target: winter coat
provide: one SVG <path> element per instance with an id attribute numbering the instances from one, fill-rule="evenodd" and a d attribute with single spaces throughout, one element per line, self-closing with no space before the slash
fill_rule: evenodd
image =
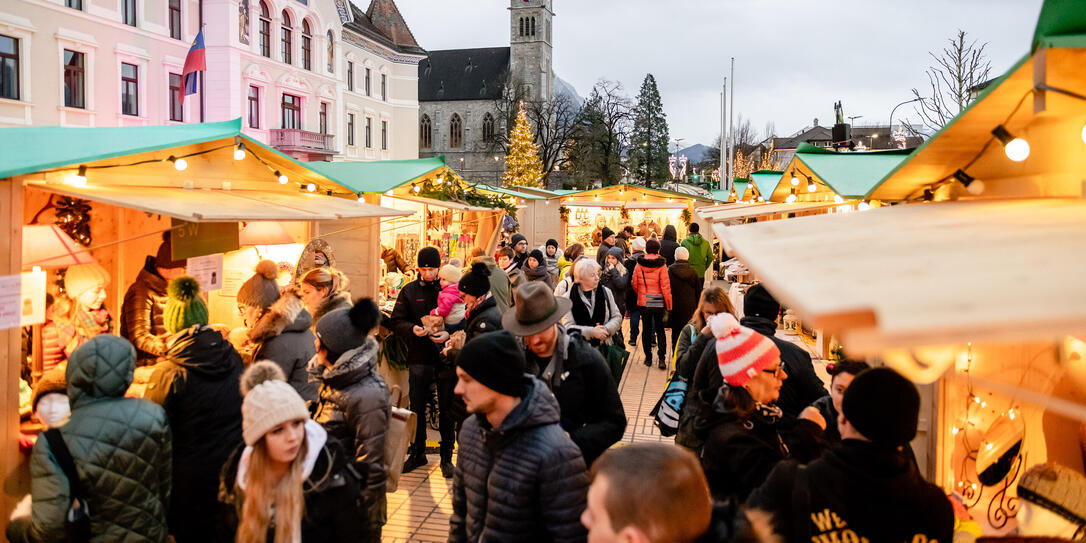
<path id="1" fill-rule="evenodd" d="M 386 486 L 388 474 L 388 464 L 385 458 L 385 441 L 389 426 L 390 396 L 387 386 L 376 370 L 379 345 L 375 339 L 368 338 L 362 346 L 344 353 L 334 362 L 332 369 L 319 364 L 316 357 L 310 362 L 308 370 L 313 380 L 320 383 L 319 398 L 313 418 L 327 430 L 329 436 L 339 441 L 347 452 L 347 457 L 362 476 L 361 492 L 363 511 L 367 511 L 369 524 L 373 532 L 386 522 Z"/>
<path id="2" fill-rule="evenodd" d="M 551 277 L 546 265 L 540 265 L 533 268 L 528 268 L 526 264 L 520 269 L 528 281 L 537 281 L 545 283 L 552 291 L 555 287 L 554 282 Z"/>
<path id="3" fill-rule="evenodd" d="M 381 257 L 385 264 L 386 272 L 397 272 L 404 273 L 411 269 L 409 264 L 403 257 L 399 251 L 394 248 L 387 248 L 382 251 Z"/>
<path id="4" fill-rule="evenodd" d="M 837 419 L 838 413 L 834 407 L 830 396 L 824 396 L 815 401 L 811 406 L 816 408 L 826 423 L 825 429 L 810 420 L 804 419 L 798 419 L 789 434 L 785 436 L 794 459 L 804 463 L 810 462 L 820 457 L 825 452 L 840 444 L 842 439 L 838 428 Z"/>
<path id="5" fill-rule="evenodd" d="M 110 333 L 112 329 L 112 319 L 107 309 L 103 308 L 88 311 L 81 306 L 74 310 L 74 315 L 66 311 L 64 315 L 55 314 L 51 322 L 43 326 L 42 335 L 43 363 L 43 372 L 51 369 L 68 358 L 78 347 L 97 335 Z M 79 300 L 70 300 L 70 304 L 79 304 Z"/>
<path id="6" fill-rule="evenodd" d="M 316 450 L 304 465 L 309 474 L 303 484 L 304 508 L 301 530 L 301 540 L 305 543 L 333 543 L 365 541 L 365 526 L 359 520 L 362 516 L 362 510 L 358 500 L 360 488 L 358 480 L 349 465 L 349 458 L 338 441 L 329 439 L 319 425 L 311 420 L 306 420 L 307 446 Z M 225 464 L 220 479 L 218 498 L 220 505 L 219 541 L 234 541 L 245 498 L 244 491 L 237 486 L 238 473 L 241 468 L 245 446 L 241 445 L 235 449 Z M 274 532 L 269 530 L 267 543 L 274 543 Z"/>
<path id="7" fill-rule="evenodd" d="M 572 267 L 573 262 L 571 260 L 567 260 L 563 254 L 563 257 L 558 260 L 559 272 L 559 279 L 566 277 Z"/>
<path id="8" fill-rule="evenodd" d="M 260 318 L 248 333 L 249 342 L 255 345 L 246 363 L 267 359 L 276 362 L 283 371 L 288 382 L 306 402 L 316 400 L 316 384 L 309 382 L 305 366 L 315 354 L 315 336 L 310 328 L 314 322 L 299 298 L 289 293 L 284 293 Z"/>
<path id="9" fill-rule="evenodd" d="M 155 257 L 147 256 L 144 266 L 124 296 L 121 315 L 120 335 L 130 341 L 137 350 L 137 365 L 144 365 L 154 363 L 156 359 L 165 355 L 166 349 L 166 339 L 169 334 L 163 324 L 163 314 L 167 297 L 167 281 L 159 275 L 155 267 Z"/>
<path id="10" fill-rule="evenodd" d="M 674 329 L 680 329 L 690 322 L 698 306 L 699 288 L 703 280 L 699 278 L 687 261 L 679 260 L 667 267 L 673 304 L 672 312 L 669 320 L 668 327 Z"/>
<path id="11" fill-rule="evenodd" d="M 170 498 L 172 445 L 166 412 L 159 406 L 145 400 L 123 397 L 132 381 L 136 352 L 129 343 L 115 336 L 99 336 L 76 351 L 69 360 L 65 373 L 72 412 L 67 423 L 58 428 L 71 454 L 90 510 L 92 542 L 167 542 L 167 505 Z M 30 520 L 10 523 L 6 532 L 10 541 L 65 541 L 65 517 L 71 501 L 69 484 L 45 438 L 39 438 L 34 446 L 30 460 L 32 506 Z"/>
<path id="12" fill-rule="evenodd" d="M 452 324 L 459 323 L 464 317 L 465 307 L 464 302 L 461 296 L 458 283 L 450 283 L 443 287 L 439 293 L 437 307 L 431 311 L 430 315 L 438 315 L 444 317 L 446 324 Z"/>
<path id="13" fill-rule="evenodd" d="M 473 542 L 584 542 L 587 536 L 579 517 L 586 507 L 589 482 L 585 463 L 579 450 L 559 425 L 559 404 L 543 383 L 534 378 L 525 377 L 526 395 L 495 430 L 482 414 L 473 415 L 465 421 L 460 434 L 458 458 L 453 482 L 452 513 L 449 523 L 449 543 Z"/>
<path id="14" fill-rule="evenodd" d="M 553 280 L 557 280 L 560 275 L 559 261 L 563 258 L 564 253 L 560 248 L 556 248 L 554 257 L 547 256 L 547 247 L 545 245 L 538 248 L 543 253 L 546 267 Z"/>
<path id="15" fill-rule="evenodd" d="M 473 258 L 472 263 L 478 262 L 482 262 L 486 264 L 490 272 L 489 280 L 490 286 L 490 293 L 494 298 L 500 311 L 503 312 L 507 309 L 512 306 L 512 290 L 510 284 L 509 277 L 496 263 L 493 257 L 485 256 L 482 256 Z"/>
<path id="16" fill-rule="evenodd" d="M 775 336 L 776 325 L 774 321 L 758 316 L 742 317 L 740 323 L 771 339 L 780 351 L 782 363 L 788 376 L 781 388 L 777 406 L 781 408 L 783 416 L 778 426 L 782 433 L 790 434 L 795 426 L 798 415 L 808 406 L 820 398 L 828 395 L 820 378 L 815 373 L 810 355 L 801 347 L 791 342 Z"/>
<path id="17" fill-rule="evenodd" d="M 621 327 L 623 315 L 619 310 L 614 297 L 610 290 L 600 284 L 591 294 L 582 292 L 580 285 L 576 285 L 564 296 L 571 300 L 572 304 L 571 309 L 565 316 L 562 322 L 568 330 L 576 330 L 585 338 L 584 330 L 594 328 L 598 325 L 604 326 L 608 332 L 608 337 L 614 336 Z M 596 347 L 600 344 L 600 340 L 594 338 L 588 342 Z M 592 302 L 591 307 L 586 302 L 586 297 Z"/>
<path id="18" fill-rule="evenodd" d="M 632 275 L 637 263 L 638 258 L 646 254 L 642 251 L 634 251 L 632 255 L 625 260 L 623 264 L 627 271 L 626 275 L 627 279 L 627 287 L 625 291 L 625 300 L 627 312 L 636 310 L 638 305 L 637 298 L 637 293 L 633 287 Z"/>
<path id="19" fill-rule="evenodd" d="M 568 294 L 575 283 L 571 275 L 567 275 L 558 282 L 554 289 L 554 295 L 557 297 L 568 297 Z"/>
<path id="20" fill-rule="evenodd" d="M 619 315 L 622 316 L 626 314 L 626 292 L 629 287 L 629 276 L 624 266 L 620 264 L 613 268 L 600 270 L 600 284 L 606 287 L 611 291 L 614 300 L 617 306 Z"/>
<path id="21" fill-rule="evenodd" d="M 665 310 L 670 311 L 673 307 L 673 301 L 668 270 L 665 265 L 665 260 L 657 255 L 645 255 L 637 260 L 637 264 L 631 276 L 631 284 L 633 289 L 637 294 L 637 304 L 642 310 L 646 309 L 647 298 L 648 294 L 663 295 L 665 303 Z M 655 311 L 662 311 L 660 308 Z"/>
<path id="22" fill-rule="evenodd" d="M 312 316 L 312 322 L 314 326 L 323 316 L 340 309 L 350 309 L 353 305 L 351 298 L 350 293 L 345 291 L 333 294 L 322 301 L 315 310 Z"/>
<path id="23" fill-rule="evenodd" d="M 924 480 L 911 460 L 900 452 L 857 440 L 847 440 L 804 468 L 793 462 L 783 462 L 774 468 L 765 483 L 751 494 L 748 505 L 773 513 L 776 532 L 790 541 L 875 541 L 893 543 L 919 541 L 952 542 L 955 522 L 952 505 L 941 489 Z"/>
<path id="24" fill-rule="evenodd" d="M 699 332 L 684 359 L 680 359 L 677 372 L 688 380 L 688 386 L 685 403 L 680 415 L 676 443 L 694 451 L 700 450 L 705 440 L 705 434 L 697 428 L 697 421 L 709 415 L 718 392 L 724 382 L 719 370 L 714 337 L 703 335 Z"/>
<path id="25" fill-rule="evenodd" d="M 706 270 L 711 268 L 714 259 L 713 254 L 712 244 L 698 233 L 692 233 L 682 241 L 681 246 L 688 249 L 689 253 L 689 262 L 691 266 L 695 271 L 699 278 L 704 278 Z"/>
<path id="26" fill-rule="evenodd" d="M 228 456 L 242 441 L 241 396 L 238 384 L 243 367 L 241 357 L 219 332 L 207 326 L 193 326 L 170 337 L 165 361 L 155 365 L 144 396 L 165 408 L 173 438 L 173 481 L 168 520 L 171 534 L 180 541 L 208 541 L 213 537 L 218 509 L 216 497 L 220 472 Z"/>
<path id="27" fill-rule="evenodd" d="M 660 255 L 664 257 L 669 267 L 676 262 L 675 255 L 675 250 L 680 246 L 677 240 L 677 232 L 675 226 L 669 224 L 665 228 L 664 233 L 660 241 L 661 245 Z"/>
<path id="28" fill-rule="evenodd" d="M 620 248 L 623 252 L 624 257 L 630 253 L 629 243 L 629 239 L 624 231 L 616 235 L 616 241 L 614 247 Z"/>
<path id="29" fill-rule="evenodd" d="M 600 264 L 601 268 L 605 265 L 607 253 L 614 245 L 610 244 L 605 241 L 601 241 L 597 249 L 596 256 L 596 261 Z"/>
<path id="30" fill-rule="evenodd" d="M 740 418 L 736 411 L 725 406 L 726 387 L 721 387 L 710 412 L 697 421 L 698 429 L 707 436 L 699 455 L 713 498 L 722 501 L 732 498 L 744 501 L 751 492 L 765 481 L 773 467 L 788 457 L 788 450 L 776 429 L 774 419 L 757 411 L 746 420 Z"/>
<path id="31" fill-rule="evenodd" d="M 700 334 L 700 330 L 696 329 L 694 324 L 688 321 L 682 327 L 678 338 L 676 342 L 674 353 L 674 359 L 676 371 L 681 374 L 688 383 L 692 382 L 694 370 L 697 360 L 691 361 L 688 355 L 694 343 Z"/>
<path id="32" fill-rule="evenodd" d="M 561 409 L 561 425 L 580 449 L 588 466 L 613 444 L 621 439 L 626 428 L 627 420 L 616 384 L 599 351 L 588 343 L 580 334 L 568 332 L 559 325 L 559 333 L 553 356 L 558 357 L 553 378 L 547 385 L 553 392 Z M 537 377 L 541 376 L 550 360 L 543 361 L 526 349 L 527 371 Z"/>
<path id="33" fill-rule="evenodd" d="M 432 309 L 436 308 L 440 286 L 437 281 L 428 282 L 417 279 L 404 286 L 400 292 L 389 320 L 389 326 L 394 333 L 405 341 L 407 348 L 407 364 L 436 365 L 438 358 L 438 346 L 427 336 L 419 337 L 414 334 L 413 327 L 422 325 L 421 317 L 429 314 Z"/>

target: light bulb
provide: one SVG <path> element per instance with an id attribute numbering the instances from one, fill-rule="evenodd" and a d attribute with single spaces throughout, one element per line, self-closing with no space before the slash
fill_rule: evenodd
<path id="1" fill-rule="evenodd" d="M 973 180 L 967 188 L 968 192 L 973 195 L 979 195 L 984 192 L 985 188 L 983 181 L 979 180 Z"/>
<path id="2" fill-rule="evenodd" d="M 594 197 L 595 202 L 596 201 L 599 201 L 599 197 L 598 195 Z"/>
<path id="3" fill-rule="evenodd" d="M 857 210 L 861 211 L 865 211 L 870 209 L 870 205 L 866 202 L 860 202 L 857 206 Z"/>
<path id="4" fill-rule="evenodd" d="M 1081 137 L 1084 143 L 1086 143 L 1086 124 L 1084 124 L 1081 133 Z"/>
<path id="5" fill-rule="evenodd" d="M 545 200 L 545 205 L 549 205 L 550 203 L 550 201 L 549 200 Z"/>
<path id="6" fill-rule="evenodd" d="M 242 149 L 235 149 L 233 153 L 233 156 L 234 160 L 243 160 L 245 157 L 245 151 Z"/>
<path id="7" fill-rule="evenodd" d="M 421 189 L 418 185 L 414 185 L 412 190 L 416 193 L 419 193 Z"/>
<path id="8" fill-rule="evenodd" d="M 67 176 L 66 181 L 69 184 L 75 186 L 85 186 L 87 182 L 86 173 L 86 166 L 81 165 L 78 169 L 77 173 Z"/>
<path id="9" fill-rule="evenodd" d="M 275 171 L 274 174 L 277 178 L 278 183 L 282 185 L 283 185 L 287 184 L 289 180 L 287 176 L 285 174 L 281 174 L 279 171 Z"/>
<path id="10" fill-rule="evenodd" d="M 644 195 L 643 193 L 642 198 L 644 200 L 648 199 L 647 198 L 647 195 Z"/>
<path id="11" fill-rule="evenodd" d="M 393 191 L 391 190 L 389 190 L 385 192 L 386 197 L 387 196 L 393 196 Z"/>
<path id="12" fill-rule="evenodd" d="M 790 181 L 792 186 L 798 186 L 799 182 L 799 181 L 798 177 L 794 176 L 793 176 Z"/>
<path id="13" fill-rule="evenodd" d="M 844 202 L 844 201 L 843 197 L 838 194 L 834 194 L 834 202 L 839 204 Z"/>
<path id="14" fill-rule="evenodd" d="M 1030 147 L 1027 141 L 1022 138 L 1015 138 L 1007 143 L 1004 148 L 1006 156 L 1011 160 L 1017 162 L 1021 162 L 1027 159 L 1030 153 Z"/>
<path id="15" fill-rule="evenodd" d="M 813 182 L 810 182 L 807 186 L 807 190 L 812 193 L 816 191 L 817 187 L 816 186 Z"/>
<path id="16" fill-rule="evenodd" d="M 177 171 L 184 171 L 187 167 L 187 161 L 183 158 L 177 158 L 173 160 L 173 165 Z"/>
<path id="17" fill-rule="evenodd" d="M 316 186 L 314 183 L 310 183 L 306 185 L 306 190 L 309 192 L 313 192 L 316 190 Z"/>
<path id="18" fill-rule="evenodd" d="M 951 431 L 953 435 L 957 435 L 960 431 L 960 429 L 959 428 L 955 426 L 956 427 L 952 427 Z"/>
<path id="19" fill-rule="evenodd" d="M 757 199 L 758 202 L 764 202 L 764 198 L 761 196 L 760 195 Z"/>
<path id="20" fill-rule="evenodd" d="M 786 199 L 787 204 L 788 203 L 792 203 L 794 202 L 798 199 L 797 198 L 796 194 L 789 194 L 789 195 Z"/>
<path id="21" fill-rule="evenodd" d="M 986 450 L 990 450 L 993 448 L 993 444 L 992 443 L 988 443 L 987 445 L 986 443 Z"/>
<path id="22" fill-rule="evenodd" d="M 358 203 L 366 203 L 365 200 L 364 196 L 361 194 L 360 194 L 357 199 Z"/>

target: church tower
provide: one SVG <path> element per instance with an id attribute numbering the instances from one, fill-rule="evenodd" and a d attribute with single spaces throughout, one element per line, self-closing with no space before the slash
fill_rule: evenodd
<path id="1" fill-rule="evenodd" d="M 511 76 L 530 87 L 529 97 L 533 100 L 546 100 L 554 97 L 554 77 L 552 68 L 553 48 L 553 0 L 510 0 L 510 20 L 511 28 L 510 49 L 511 57 L 510 64 Z"/>

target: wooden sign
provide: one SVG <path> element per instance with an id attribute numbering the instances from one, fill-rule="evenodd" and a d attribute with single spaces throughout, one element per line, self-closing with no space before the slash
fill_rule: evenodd
<path id="1" fill-rule="evenodd" d="M 237 222 L 214 223 L 216 222 L 198 223 L 188 222 L 173 218 L 172 223 L 172 259 L 179 260 L 239 250 L 239 230 Z"/>

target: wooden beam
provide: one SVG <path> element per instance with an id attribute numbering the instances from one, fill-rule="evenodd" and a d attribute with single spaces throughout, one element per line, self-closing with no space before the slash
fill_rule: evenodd
<path id="1" fill-rule="evenodd" d="M 0 331 L 0 409 L 0 475 L 3 479 L 2 491 L 0 491 L 0 524 L 6 529 L 10 514 L 16 504 L 29 489 L 29 475 L 19 448 L 19 384 L 21 369 L 23 364 L 21 348 L 21 332 L 19 326 L 14 328 Z M 0 269 L 0 275 L 12 275 L 21 273 L 21 246 L 23 209 L 23 190 L 21 180 L 8 178 L 0 180 L 0 222 L 3 226 L 3 233 L 0 237 Z"/>

